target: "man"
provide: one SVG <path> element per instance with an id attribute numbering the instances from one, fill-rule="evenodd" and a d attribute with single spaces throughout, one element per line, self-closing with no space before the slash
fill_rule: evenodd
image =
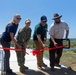
<path id="1" fill-rule="evenodd" d="M 63 16 L 61 15 L 60 17 L 58 13 L 55 13 L 54 16 L 53 21 L 54 19 L 54 22 L 51 26 L 49 30 L 50 38 L 50 42 L 49 47 L 54 47 L 58 45 L 58 46 L 62 46 L 63 45 L 63 41 L 62 38 L 63 40 L 64 30 L 66 30 L 66 36 L 65 34 L 66 41 L 68 39 L 69 29 L 68 25 L 66 25 L 68 24 L 64 22 L 59 19 Z M 55 71 L 54 66 L 59 66 L 59 67 L 62 65 L 59 65 L 61 56 L 62 56 L 62 53 L 63 49 L 61 48 L 62 49 L 51 50 L 49 51 L 50 63 L 51 70 L 54 71 L 54 69 Z M 55 58 L 55 54 L 56 52 L 56 56 Z"/>
<path id="2" fill-rule="evenodd" d="M 47 22 L 46 24 L 47 20 L 47 17 L 45 16 L 41 16 L 41 22 L 35 26 L 35 29 L 33 37 L 34 43 L 36 47 L 37 50 L 39 50 L 45 47 L 46 36 L 47 32 Z M 44 65 L 43 58 L 43 53 L 42 51 L 38 57 L 37 55 L 37 67 L 40 69 L 43 67 L 41 66 L 46 67 L 48 66 L 45 64 Z"/>
<path id="3" fill-rule="evenodd" d="M 26 51 L 27 44 L 31 37 L 31 31 L 32 31 L 30 27 L 31 23 L 31 20 L 30 19 L 26 19 L 25 23 L 25 27 L 24 25 L 23 27 L 19 29 L 17 36 L 17 39 L 16 37 L 18 44 L 20 44 L 21 45 L 23 50 Z M 25 64 L 25 53 L 23 52 L 16 52 L 17 56 L 17 60 L 19 67 L 20 65 L 20 70 L 19 68 L 20 72 L 24 73 L 26 69 L 27 71 L 28 67 L 23 65 Z M 17 46 L 16 47 L 17 49 Z"/>

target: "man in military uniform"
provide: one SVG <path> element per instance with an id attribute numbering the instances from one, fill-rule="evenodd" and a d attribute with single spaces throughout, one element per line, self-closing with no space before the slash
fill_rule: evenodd
<path id="1" fill-rule="evenodd" d="M 30 27 L 29 28 L 31 21 L 32 20 L 28 19 L 25 21 L 25 26 L 19 29 L 18 33 L 16 38 L 19 45 L 20 44 L 22 46 L 22 50 L 26 51 L 27 43 L 30 39 L 31 35 L 31 31 L 32 31 Z M 25 72 L 26 69 L 28 69 L 28 67 L 24 66 L 25 60 L 25 53 L 23 52 L 16 52 L 17 56 L 18 65 L 20 66 L 20 72 Z M 17 49 L 17 46 L 16 47 Z"/>
<path id="2" fill-rule="evenodd" d="M 47 46 L 45 44 L 46 39 L 47 29 L 47 17 L 43 15 L 42 17 L 41 15 L 41 17 L 40 21 L 41 19 L 40 23 L 35 26 L 35 29 L 33 37 L 34 43 L 36 45 L 36 49 L 40 50 L 41 49 Z M 46 66 L 48 65 L 44 64 L 43 59 L 43 53 L 42 51 L 38 57 L 37 55 L 37 66 L 40 70 L 42 67 L 48 67 Z"/>

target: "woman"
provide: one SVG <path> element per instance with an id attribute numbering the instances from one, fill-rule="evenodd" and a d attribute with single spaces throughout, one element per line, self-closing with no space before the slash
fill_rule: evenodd
<path id="1" fill-rule="evenodd" d="M 27 43 L 30 39 L 31 35 L 31 28 L 28 26 L 30 26 L 31 20 L 29 19 L 28 18 L 25 22 L 25 26 L 19 29 L 17 37 L 17 42 L 21 45 L 23 50 L 26 51 L 25 47 L 26 48 L 27 47 Z M 20 72 L 23 72 L 21 73 L 25 72 L 26 69 L 28 69 L 28 67 L 24 66 L 25 62 L 25 53 L 23 52 L 16 52 L 17 56 L 18 65 L 20 66 Z M 17 49 L 17 46 L 16 47 Z"/>
<path id="2" fill-rule="evenodd" d="M 3 48 L 7 47 L 5 48 L 10 48 L 10 42 L 13 41 L 18 47 L 20 50 L 22 48 L 16 41 L 14 38 L 15 35 L 18 27 L 19 21 L 20 23 L 21 18 L 19 14 L 15 14 L 17 15 L 14 15 L 13 19 L 6 25 L 5 32 L 2 33 L 1 42 Z M 6 74 L 11 73 L 13 73 L 11 69 L 10 68 L 9 57 L 10 59 L 10 50 L 6 50 L 8 51 L 4 50 L 5 55 L 4 58 L 4 72 L 5 70 Z"/>

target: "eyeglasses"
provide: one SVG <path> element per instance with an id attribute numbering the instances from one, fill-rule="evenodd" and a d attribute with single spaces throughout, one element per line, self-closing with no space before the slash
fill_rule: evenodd
<path id="1" fill-rule="evenodd" d="M 21 18 L 16 18 L 17 20 L 21 20 Z"/>

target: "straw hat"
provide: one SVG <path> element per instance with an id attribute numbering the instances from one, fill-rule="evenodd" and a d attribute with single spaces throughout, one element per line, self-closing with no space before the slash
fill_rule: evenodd
<path id="1" fill-rule="evenodd" d="M 55 13 L 53 18 L 51 19 L 54 20 L 58 18 L 61 18 L 62 16 L 61 14 L 60 17 L 58 13 Z"/>

